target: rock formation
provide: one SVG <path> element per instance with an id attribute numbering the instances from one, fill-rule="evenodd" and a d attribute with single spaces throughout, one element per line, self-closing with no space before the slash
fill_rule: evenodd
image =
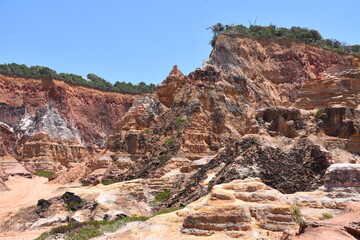
<path id="1" fill-rule="evenodd" d="M 72 86 L 61 81 L 45 79 L 29 79 L 0 76 L 0 123 L 1 134 L 0 141 L 0 155 L 7 154 L 17 158 L 27 166 L 35 170 L 40 169 L 59 170 L 70 167 L 74 163 L 84 161 L 88 158 L 89 153 L 105 146 L 107 136 L 115 130 L 116 123 L 119 119 L 131 106 L 134 96 L 102 91 L 76 86 Z"/>
<path id="2" fill-rule="evenodd" d="M 54 226 L 71 221 L 112 220 L 125 216 L 152 215 L 159 210 L 172 207 L 186 207 L 179 211 L 154 217 L 143 223 L 126 227 L 113 234 L 107 235 L 105 239 L 143 239 L 147 238 L 168 239 L 170 233 L 173 238 L 186 239 L 289 239 L 298 234 L 300 238 L 308 236 L 315 227 L 327 228 L 331 221 L 316 222 L 329 215 L 337 215 L 349 205 L 360 201 L 358 188 L 360 136 L 358 85 L 360 69 L 354 56 L 342 54 L 298 41 L 286 39 L 278 40 L 250 37 L 234 34 L 220 34 L 206 64 L 186 76 L 175 66 L 154 93 L 138 96 L 126 95 L 73 86 L 54 80 L 42 80 L 15 78 L 0 76 L 0 156 L 14 156 L 19 162 L 10 158 L 2 162 L 0 176 L 0 190 L 7 190 L 3 183 L 8 176 L 45 169 L 61 172 L 53 182 L 61 183 L 80 182 L 90 187 L 81 186 L 70 189 L 66 195 L 39 200 L 38 204 L 10 214 L 0 222 L 1 231 L 20 231 Z M 355 234 L 357 227 L 355 223 L 340 222 L 335 226 L 349 228 L 345 234 Z M 157 194 L 167 195 L 157 202 Z M 28 168 L 19 170 L 18 163 Z"/>

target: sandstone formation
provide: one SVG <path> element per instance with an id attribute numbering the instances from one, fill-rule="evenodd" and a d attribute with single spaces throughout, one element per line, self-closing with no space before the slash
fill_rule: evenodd
<path id="1" fill-rule="evenodd" d="M 357 221 L 357 211 L 347 209 L 346 206 L 359 201 L 359 194 L 350 194 L 342 197 L 343 188 L 332 191 L 321 188 L 314 192 L 299 192 L 295 194 L 283 194 L 267 186 L 257 179 L 247 179 L 245 180 L 235 180 L 229 183 L 214 186 L 209 194 L 190 204 L 175 213 L 171 213 L 154 217 L 144 223 L 129 226 L 103 239 L 145 239 L 149 237 L 157 239 L 168 239 L 169 235 L 177 239 L 286 239 L 298 239 L 295 235 L 303 231 L 296 222 L 298 216 L 309 224 L 304 233 L 300 234 L 299 239 L 318 239 L 310 237 L 314 231 L 317 235 L 317 227 L 325 228 L 321 233 L 332 232 L 347 232 L 339 228 L 346 225 L 352 231 L 356 231 L 356 226 L 350 222 Z M 331 220 L 323 220 L 325 214 L 340 215 Z M 294 206 L 300 208 L 300 213 L 295 213 Z M 337 229 L 330 229 L 332 225 Z M 340 218 L 342 222 L 336 220 Z M 344 213 L 340 214 L 342 209 Z"/>
<path id="2" fill-rule="evenodd" d="M 34 170 L 41 169 L 58 170 L 71 167 L 74 163 L 85 161 L 93 151 L 104 146 L 108 135 L 113 132 L 117 121 L 131 106 L 134 96 L 102 91 L 76 86 L 72 86 L 61 81 L 45 79 L 29 79 L 0 76 L 0 128 L 1 132 L 0 143 L 0 155 L 10 155 L 17 158 L 25 165 Z"/>
<path id="3" fill-rule="evenodd" d="M 60 172 L 52 183 L 76 183 L 76 187 L 60 189 L 58 195 L 39 199 L 39 203 L 6 215 L 0 223 L 0 231 L 22 231 L 43 229 L 74 221 L 104 220 L 109 221 L 126 216 L 151 216 L 159 210 L 175 207 L 186 207 L 179 211 L 153 217 L 142 223 L 131 223 L 102 239 L 179 239 L 287 239 L 309 237 L 315 231 L 334 226 L 333 233 L 356 236 L 358 225 L 354 212 L 334 218 L 334 224 L 331 220 L 321 221 L 326 216 L 336 216 L 349 205 L 360 201 L 359 187 L 360 135 L 358 84 L 360 68 L 355 57 L 289 39 L 277 40 L 251 37 L 235 34 L 221 34 L 203 67 L 185 75 L 175 66 L 153 93 L 140 96 L 132 96 L 73 86 L 54 80 L 42 80 L 15 78 L 0 76 L 0 155 L 5 157 L 0 166 L 0 190 L 8 190 L 3 183 L 9 176 L 29 176 L 28 171 L 33 172 L 45 169 Z M 354 221 L 344 221 L 347 215 Z M 157 196 L 165 193 L 160 201 Z"/>

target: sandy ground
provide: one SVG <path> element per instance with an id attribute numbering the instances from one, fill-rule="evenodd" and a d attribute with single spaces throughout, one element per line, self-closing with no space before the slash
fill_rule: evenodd
<path id="1" fill-rule="evenodd" d="M 48 184 L 46 178 L 40 177 L 34 177 L 30 179 L 18 177 L 12 177 L 5 183 L 11 190 L 0 193 L 0 219 L 2 219 L 7 215 L 12 212 L 16 211 L 22 208 L 37 204 L 37 201 L 42 198 L 47 199 L 56 196 L 60 195 L 67 190 L 67 186 L 58 184 Z M 33 239 L 40 235 L 44 231 L 28 231 L 30 232 L 16 233 L 0 233 L 0 240 L 24 240 Z"/>

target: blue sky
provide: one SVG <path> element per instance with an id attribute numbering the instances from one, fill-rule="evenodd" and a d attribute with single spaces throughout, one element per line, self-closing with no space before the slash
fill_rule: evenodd
<path id="1" fill-rule="evenodd" d="M 329 1 L 321 0 L 284 1 L 256 0 L 251 1 L 227 0 L 101 0 L 0 0 L 0 28 L 1 34 L 0 43 L 0 63 L 9 63 L 13 62 L 21 64 L 47 66 L 59 72 L 73 73 L 85 76 L 89 73 L 97 74 L 111 82 L 120 81 L 159 83 L 164 79 L 175 64 L 186 74 L 201 66 L 203 61 L 207 59 L 211 51 L 209 43 L 212 34 L 206 28 L 218 22 L 225 24 L 247 24 L 256 21 L 260 25 L 274 24 L 280 27 L 302 26 L 318 30 L 326 38 L 333 38 L 349 44 L 360 44 L 360 0 Z"/>

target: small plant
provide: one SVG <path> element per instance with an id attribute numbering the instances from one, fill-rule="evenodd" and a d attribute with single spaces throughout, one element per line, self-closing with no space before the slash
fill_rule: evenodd
<path id="1" fill-rule="evenodd" d="M 325 212 L 326 213 L 322 213 L 323 219 L 329 219 L 333 218 L 333 215 L 331 213 Z"/>
<path id="2" fill-rule="evenodd" d="M 81 208 L 86 205 L 86 201 L 82 200 L 84 201 L 79 202 L 81 203 L 74 202 L 67 204 L 66 207 L 68 211 L 76 211 L 76 210 Z"/>
<path id="3" fill-rule="evenodd" d="M 172 145 L 174 143 L 174 139 L 171 137 L 169 138 L 167 138 L 164 143 L 164 144 L 168 145 Z"/>
<path id="4" fill-rule="evenodd" d="M 176 211 L 183 209 L 183 207 L 176 207 L 172 208 L 168 208 L 162 209 L 156 212 L 153 216 L 155 216 L 165 214 Z"/>
<path id="5" fill-rule="evenodd" d="M 161 154 L 157 157 L 160 159 L 164 159 L 168 156 L 165 152 L 164 154 Z"/>
<path id="6" fill-rule="evenodd" d="M 149 217 L 143 216 L 136 216 L 134 217 L 126 217 L 118 220 L 112 221 L 99 221 L 100 228 L 102 232 L 114 232 L 124 225 L 129 222 L 138 221 L 145 221 L 149 219 Z"/>
<path id="7" fill-rule="evenodd" d="M 301 211 L 299 206 L 295 205 L 293 205 L 291 206 L 292 210 L 292 213 L 294 221 L 298 224 L 300 224 L 305 221 L 304 220 L 302 217 Z"/>
<path id="8" fill-rule="evenodd" d="M 325 110 L 325 108 L 320 108 L 318 109 L 317 110 L 315 115 L 315 119 L 316 117 L 317 119 L 321 117 Z"/>
<path id="9" fill-rule="evenodd" d="M 151 113 L 147 116 L 150 118 L 154 118 L 155 116 L 155 114 L 153 113 Z"/>
<path id="10" fill-rule="evenodd" d="M 104 185 L 109 185 L 120 181 L 116 180 L 118 179 L 101 179 L 101 183 Z"/>
<path id="11" fill-rule="evenodd" d="M 162 202 L 168 198 L 170 196 L 171 192 L 170 190 L 164 190 L 164 191 L 160 193 L 155 196 L 155 201 L 158 202 Z"/>
<path id="12" fill-rule="evenodd" d="M 176 121 L 178 123 L 182 123 L 186 122 L 186 119 L 184 118 L 177 118 Z"/>
<path id="13" fill-rule="evenodd" d="M 143 132 L 146 134 L 150 134 L 151 132 L 151 130 L 147 129 Z"/>
<path id="14" fill-rule="evenodd" d="M 110 155 L 110 157 L 112 160 L 113 161 L 117 161 L 119 157 L 117 154 L 114 154 Z"/>
<path id="15" fill-rule="evenodd" d="M 55 173 L 55 172 L 44 170 L 40 170 L 36 172 L 35 175 L 37 176 L 44 177 L 50 179 L 52 179 L 54 177 Z"/>

